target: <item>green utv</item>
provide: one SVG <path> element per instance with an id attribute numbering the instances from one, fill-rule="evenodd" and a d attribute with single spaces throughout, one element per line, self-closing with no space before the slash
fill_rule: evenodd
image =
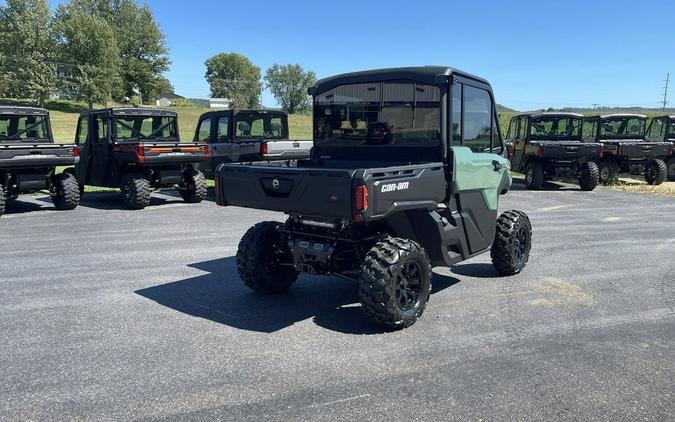
<path id="1" fill-rule="evenodd" d="M 360 301 L 365 312 L 374 322 L 389 328 L 409 327 L 422 315 L 431 292 L 432 266 L 450 266 L 489 250 L 497 274 L 510 275 L 520 272 L 528 261 L 531 244 L 531 226 L 528 217 L 521 211 L 507 211 L 498 217 L 498 197 L 512 186 L 508 160 L 499 155 L 504 151 L 491 87 L 486 80 L 448 67 L 430 66 L 376 70 L 345 74 L 321 80 L 312 87 L 314 142 L 310 160 L 299 160 L 297 168 L 262 165 L 222 164 L 215 175 L 217 204 L 280 211 L 289 215 L 285 223 L 268 221 L 256 224 L 241 239 L 236 257 L 239 274 L 247 286 L 262 293 L 280 293 L 289 288 L 301 272 L 332 275 L 358 281 Z"/>
<path id="2" fill-rule="evenodd" d="M 606 184 L 617 183 L 620 173 L 643 174 L 646 182 L 652 185 L 659 185 L 667 179 L 667 169 L 665 161 L 672 151 L 672 144 L 663 140 L 649 141 L 645 140 L 647 116 L 637 114 L 612 114 L 586 117 L 584 121 L 584 141 L 599 143 L 604 151 L 598 162 L 601 183 Z"/>
<path id="3" fill-rule="evenodd" d="M 4 106 L 0 105 L 0 216 L 4 213 L 7 200 L 14 200 L 22 193 L 29 193 L 44 189 L 48 189 L 55 207 L 60 210 L 72 210 L 79 204 L 80 196 L 77 181 L 70 173 L 56 173 L 56 167 L 75 164 L 79 160 L 77 146 L 69 144 L 58 144 L 54 143 L 48 112 L 43 109 L 28 107 Z"/>
<path id="4" fill-rule="evenodd" d="M 648 142 L 667 142 L 671 145 L 669 154 L 667 156 L 666 167 L 667 165 L 668 180 L 675 181 L 675 116 L 671 115 L 657 116 L 653 118 L 649 126 L 646 137 Z"/>
<path id="5" fill-rule="evenodd" d="M 514 116 L 510 122 L 506 141 L 509 146 L 509 154 L 512 170 L 524 173 L 527 188 L 534 190 L 541 188 L 542 184 L 547 181 L 562 177 L 576 177 L 580 186 L 583 191 L 591 191 L 597 186 L 599 179 L 599 169 L 595 162 L 601 155 L 601 148 L 599 144 L 582 142 L 583 115 L 573 113 L 547 113 L 527 113 Z"/>
<path id="6" fill-rule="evenodd" d="M 208 148 L 205 144 L 180 142 L 178 129 L 177 116 L 174 111 L 149 108 L 112 108 L 86 111 L 80 115 L 76 135 L 76 142 L 80 151 L 80 160 L 74 167 L 66 170 L 76 176 L 82 193 L 85 185 L 120 188 L 123 201 L 128 209 L 137 210 L 149 206 L 152 189 L 177 187 L 184 201 L 190 203 L 200 202 L 207 196 L 207 185 L 204 176 L 196 167 L 208 158 Z"/>

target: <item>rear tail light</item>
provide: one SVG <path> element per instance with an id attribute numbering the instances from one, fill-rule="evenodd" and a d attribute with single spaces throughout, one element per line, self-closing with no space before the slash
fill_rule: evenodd
<path id="1" fill-rule="evenodd" d="M 263 142 L 261 145 L 261 154 L 267 154 L 268 152 L 268 146 L 266 142 Z"/>
<path id="2" fill-rule="evenodd" d="M 667 155 L 672 155 L 675 150 L 674 145 L 672 142 L 669 146 Z"/>
<path id="3" fill-rule="evenodd" d="M 368 190 L 367 186 L 363 185 L 358 185 L 355 190 L 355 199 L 354 197 L 355 210 L 360 212 L 365 211 L 368 207 Z"/>
<path id="4" fill-rule="evenodd" d="M 536 156 L 539 158 L 543 158 L 544 154 L 544 148 L 541 144 L 539 147 L 538 145 L 536 152 Z"/>
<path id="5" fill-rule="evenodd" d="M 205 160 L 209 160 L 210 156 L 210 152 L 209 149 L 208 144 L 206 144 L 204 150 Z"/>
<path id="6" fill-rule="evenodd" d="M 143 143 L 140 143 L 137 145 L 136 152 L 140 163 L 143 163 L 145 159 L 145 156 L 144 151 L 145 147 Z"/>
<path id="7" fill-rule="evenodd" d="M 510 145 L 507 151 L 507 153 L 509 158 L 512 158 L 514 156 L 515 152 L 515 145 Z"/>
<path id="8" fill-rule="evenodd" d="M 618 145 L 616 151 L 616 155 L 619 156 L 621 155 L 623 151 L 622 150 L 622 146 L 620 145 Z"/>
<path id="9" fill-rule="evenodd" d="M 73 157 L 79 157 L 79 150 L 78 146 L 74 146 L 73 151 Z"/>
<path id="10" fill-rule="evenodd" d="M 600 145 L 599 150 L 599 157 L 602 158 L 604 154 L 604 145 Z"/>

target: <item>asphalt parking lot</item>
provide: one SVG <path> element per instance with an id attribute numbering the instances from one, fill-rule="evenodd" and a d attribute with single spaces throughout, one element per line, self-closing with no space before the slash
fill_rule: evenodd
<path id="1" fill-rule="evenodd" d="M 133 419 L 261 420 L 670 420 L 675 412 L 675 198 L 603 189 L 585 193 L 559 184 L 540 192 L 514 190 L 501 199 L 501 209 L 518 208 L 528 212 L 534 227 L 532 254 L 525 272 L 511 278 L 496 278 L 487 254 L 449 269 L 436 268 L 433 293 L 423 318 L 409 330 L 383 333 L 361 314 L 354 284 L 337 278 L 302 276 L 286 296 L 261 296 L 244 288 L 235 271 L 234 256 L 239 238 L 249 226 L 261 220 L 284 218 L 280 214 L 215 206 L 212 200 L 191 206 L 164 192 L 153 195 L 153 206 L 141 211 L 124 211 L 115 193 L 88 194 L 79 208 L 70 212 L 54 212 L 48 198 L 24 196 L 0 220 L 0 420 L 110 420 Z"/>

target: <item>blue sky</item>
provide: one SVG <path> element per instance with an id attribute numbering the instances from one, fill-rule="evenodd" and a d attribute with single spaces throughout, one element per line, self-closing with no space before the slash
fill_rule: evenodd
<path id="1" fill-rule="evenodd" d="M 191 97 L 207 97 L 209 92 L 204 77 L 204 61 L 213 54 L 232 51 L 246 55 L 264 71 L 273 64 L 297 63 L 316 72 L 320 78 L 338 73 L 380 67 L 433 64 L 450 65 L 491 80 L 498 103 L 520 110 L 548 107 L 605 105 L 654 107 L 658 105 L 666 72 L 675 79 L 675 1 L 544 1 L 483 2 L 372 0 L 323 2 L 319 1 L 279 1 L 269 2 L 198 0 L 147 0 L 167 37 L 173 63 L 167 75 L 180 95 Z M 266 106 L 276 105 L 273 97 L 267 92 L 262 99 Z"/>

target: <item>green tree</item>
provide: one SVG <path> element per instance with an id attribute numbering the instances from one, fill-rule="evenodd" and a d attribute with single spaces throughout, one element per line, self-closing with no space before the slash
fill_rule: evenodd
<path id="1" fill-rule="evenodd" d="M 121 79 L 119 75 L 119 51 L 113 28 L 103 19 L 97 16 L 76 11 L 72 13 L 59 13 L 57 27 L 61 37 L 61 47 L 64 61 L 72 65 L 71 70 L 77 82 L 77 95 L 86 101 L 91 109 L 96 102 L 104 104 L 111 100 L 113 96 L 120 96 Z"/>
<path id="2" fill-rule="evenodd" d="M 260 68 L 256 66 L 247 58 L 240 54 L 232 52 L 233 53 L 219 53 L 206 60 L 205 64 L 207 69 L 205 77 L 210 86 L 211 93 L 211 97 L 221 97 L 231 99 L 233 107 L 242 107 L 257 108 L 259 105 L 259 96 L 262 89 Z"/>
<path id="3" fill-rule="evenodd" d="M 106 22 L 112 28 L 116 41 L 118 54 L 119 72 L 122 82 L 121 89 L 113 93 L 116 99 L 121 99 L 125 96 L 132 97 L 138 89 L 144 99 L 152 99 L 156 93 L 166 88 L 165 79 L 162 74 L 169 69 L 170 63 L 165 37 L 159 26 L 154 19 L 151 9 L 146 5 L 140 6 L 133 0 L 70 0 L 67 4 L 59 6 L 57 10 L 57 17 L 62 20 L 73 14 L 84 14 L 98 17 Z"/>
<path id="4" fill-rule="evenodd" d="M 309 88 L 317 81 L 316 74 L 312 71 L 305 71 L 299 64 L 291 65 L 281 65 L 275 64 L 267 70 L 264 80 L 267 86 L 283 109 L 290 113 L 305 112 L 311 108 L 311 100 L 307 93 Z"/>
<path id="5" fill-rule="evenodd" d="M 0 8 L 0 53 L 4 57 L 0 62 L 0 80 L 3 84 L 3 94 L 18 97 L 33 98 L 41 107 L 58 88 L 57 70 L 54 62 L 56 46 L 52 25 L 51 14 L 46 0 L 6 0 L 6 6 Z"/>

